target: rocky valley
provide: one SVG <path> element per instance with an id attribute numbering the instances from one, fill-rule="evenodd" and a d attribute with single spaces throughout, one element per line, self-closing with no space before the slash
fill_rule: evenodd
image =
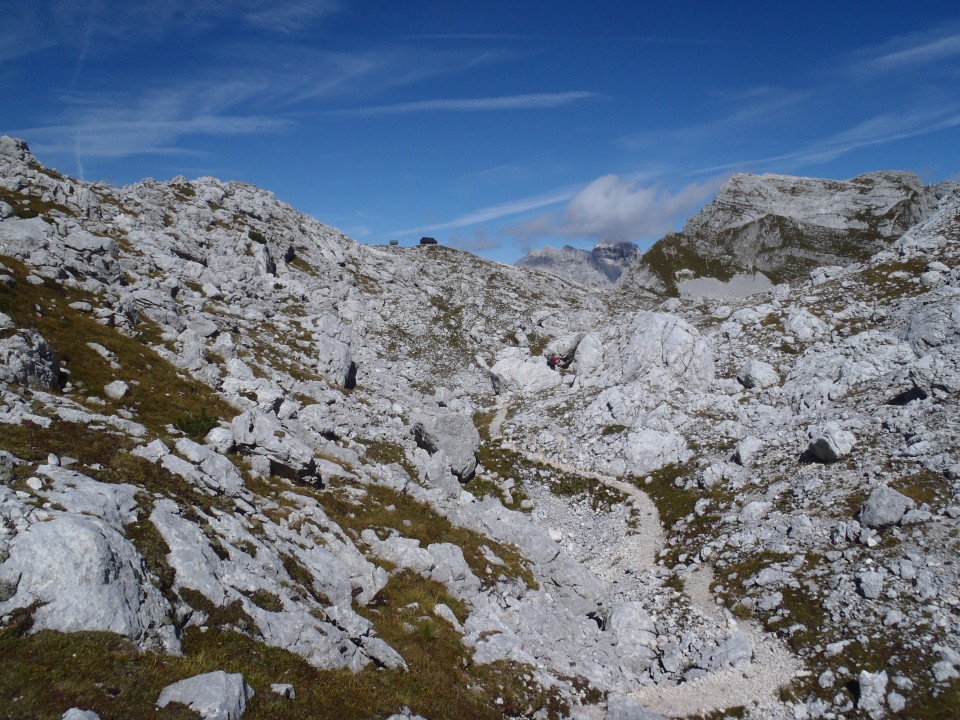
<path id="1" fill-rule="evenodd" d="M 615 286 L 605 288 L 592 265 L 573 279 L 490 262 L 443 246 L 397 247 L 361 245 L 252 186 L 210 178 L 145 181 L 121 188 L 74 180 L 41 165 L 21 140 L 3 137 L 0 146 L 0 712 L 3 718 L 605 718 L 942 718 L 960 715 L 960 192 L 954 183 L 925 188 L 909 173 L 874 173 L 845 182 L 735 175 L 705 210 L 629 265 Z M 750 294 L 728 287 L 739 273 L 767 279 Z"/>

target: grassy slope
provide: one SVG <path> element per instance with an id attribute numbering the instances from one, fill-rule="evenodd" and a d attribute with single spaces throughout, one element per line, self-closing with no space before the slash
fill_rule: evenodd
<path id="1" fill-rule="evenodd" d="M 503 662 L 477 667 L 454 629 L 431 614 L 435 604 L 444 602 L 463 620 L 467 610 L 440 585 L 408 572 L 395 573 L 370 607 L 357 607 L 408 663 L 409 672 L 368 668 L 359 673 L 313 669 L 298 656 L 256 641 L 256 629 L 232 607 L 213 609 L 205 634 L 194 628 L 185 631 L 183 658 L 141 653 L 123 638 L 107 633 L 30 632 L 30 617 L 21 611 L 0 626 L 0 718 L 57 718 L 72 705 L 97 711 L 103 719 L 194 718 L 195 714 L 176 704 L 159 711 L 153 705 L 165 685 L 195 674 L 219 669 L 243 673 L 256 692 L 245 718 L 383 718 L 405 706 L 430 718 L 495 718 L 546 707 L 554 717 L 561 706 L 555 695 L 534 683 L 529 668 Z M 198 415 L 227 419 L 237 412 L 206 386 L 182 375 L 144 342 L 157 336 L 143 325 L 139 337 L 128 337 L 67 306 L 74 300 L 97 301 L 49 282 L 37 286 L 26 282 L 26 267 L 7 257 L 1 261 L 17 274 L 13 287 L 0 287 L 0 309 L 12 317 L 20 328 L 35 328 L 56 350 L 74 385 L 68 397 L 106 415 L 122 409 L 148 428 L 148 436 L 170 440 L 179 434 L 169 426 Z M 104 482 L 129 482 L 148 491 L 140 498 L 144 517 L 155 494 L 173 498 L 184 508 L 232 510 L 224 500 L 208 497 L 160 467 L 129 454 L 135 442 L 101 427 L 57 421 L 49 427 L 0 425 L 0 446 L 26 461 L 7 481 L 17 490 L 27 490 L 24 481 L 51 452 L 76 458 L 85 472 Z M 332 518 L 353 534 L 368 526 L 393 529 L 420 539 L 422 543 L 453 542 L 463 547 L 468 560 L 480 577 L 486 577 L 480 546 L 485 544 L 509 564 L 497 572 L 533 580 L 516 551 L 454 526 L 428 508 L 386 488 L 372 487 L 364 502 L 351 501 L 335 490 L 296 488 L 277 477 L 254 483 L 248 476 L 248 488 L 277 501 L 283 491 L 309 494 L 320 501 Z M 157 584 L 173 600 L 174 571 L 166 563 L 167 548 L 151 524 L 143 518 L 124 529 L 145 558 Z M 103 385 L 117 378 L 130 383 L 130 394 L 119 402 L 101 398 Z M 268 690 L 273 682 L 294 683 L 298 698 L 286 701 Z M 86 346 L 87 341 L 100 343 L 117 357 L 118 370 Z M 184 599 L 196 600 L 195 594 L 183 590 Z M 292 570 L 293 581 L 309 583 Z"/>

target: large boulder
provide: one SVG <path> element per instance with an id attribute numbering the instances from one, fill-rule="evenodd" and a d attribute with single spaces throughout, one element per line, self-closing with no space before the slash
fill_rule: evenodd
<path id="1" fill-rule="evenodd" d="M 903 337 L 919 355 L 931 349 L 951 344 L 956 345 L 960 339 L 960 291 L 951 288 L 947 291 L 934 294 L 935 299 L 911 316 L 903 333 Z"/>
<path id="2" fill-rule="evenodd" d="M 449 464 L 449 470 L 463 482 L 473 477 L 477 463 L 475 454 L 480 444 L 480 436 L 470 417 L 463 414 L 446 412 L 433 415 L 420 415 L 416 417 L 412 430 L 417 444 L 431 454 L 442 452 Z"/>
<path id="3" fill-rule="evenodd" d="M 532 358 L 526 349 L 516 347 L 505 349 L 498 354 L 496 362 L 489 371 L 494 390 L 497 394 L 538 392 L 558 386 L 563 381 L 560 373 L 549 368 L 544 358 Z"/>
<path id="4" fill-rule="evenodd" d="M 265 456 L 270 462 L 270 473 L 290 479 L 301 479 L 315 474 L 316 468 L 313 450 L 283 428 L 276 416 L 251 409 L 234 418 L 230 424 L 236 445 L 252 454 Z"/>
<path id="5" fill-rule="evenodd" d="M 587 376 L 591 374 L 600 366 L 603 361 L 603 348 L 602 339 L 599 333 L 591 332 L 584 335 L 577 346 L 574 358 L 572 365 L 578 376 Z"/>
<path id="6" fill-rule="evenodd" d="M 808 448 L 808 453 L 816 460 L 826 463 L 832 463 L 848 455 L 856 443 L 855 436 L 850 432 L 843 429 L 834 421 L 829 421 L 820 428 L 812 433 L 812 440 Z"/>
<path id="7" fill-rule="evenodd" d="M 884 485 L 873 488 L 870 495 L 859 511 L 859 520 L 862 525 L 871 528 L 882 528 L 899 524 L 905 513 L 915 506 L 915 502 L 910 498 Z"/>
<path id="8" fill-rule="evenodd" d="M 160 593 L 147 579 L 147 571 L 142 559 L 130 541 L 104 520 L 94 516 L 58 513 L 46 522 L 36 522 L 14 536 L 6 550 L 6 559 L 0 566 L 0 587 L 12 588 L 13 593 L 0 593 L 0 616 L 17 609 L 34 606 L 32 631 L 48 629 L 62 632 L 101 631 L 117 633 L 144 647 L 164 647 L 170 652 L 180 649 L 175 639 L 166 637 L 162 627 L 171 609 Z"/>
<path id="9" fill-rule="evenodd" d="M 54 350 L 40 334 L 33 330 L 19 330 L 16 334 L 0 341 L 0 381 L 12 384 L 17 384 L 56 390 L 60 384 L 59 358 Z"/>
<path id="10" fill-rule="evenodd" d="M 224 671 L 216 671 L 191 677 L 168 686 L 163 689 L 157 701 L 157 706 L 162 709 L 173 701 L 185 705 L 199 714 L 203 720 L 239 720 L 245 711 L 249 700 L 254 696 L 254 691 L 239 673 L 229 674 Z"/>
<path id="11" fill-rule="evenodd" d="M 318 372 L 331 382 L 342 387 L 351 388 L 355 386 L 357 369 L 354 362 L 350 345 L 351 339 L 351 329 L 335 316 L 327 314 L 313 321 L 317 332 L 315 339 L 315 359 Z"/>
<path id="12" fill-rule="evenodd" d="M 643 379 L 653 382 L 679 382 L 689 389 L 707 390 L 714 377 L 714 361 L 709 346 L 696 329 L 681 318 L 671 314 L 639 311 L 617 345 L 615 357 L 605 353 L 605 364 L 610 367 L 616 362 L 620 364 L 621 382 L 631 382 Z"/>
<path id="13" fill-rule="evenodd" d="M 677 434 L 646 428 L 642 428 L 628 434 L 624 447 L 624 451 L 628 472 L 635 475 L 642 475 L 673 463 L 683 463 L 690 459 L 692 454 L 685 440 Z"/>

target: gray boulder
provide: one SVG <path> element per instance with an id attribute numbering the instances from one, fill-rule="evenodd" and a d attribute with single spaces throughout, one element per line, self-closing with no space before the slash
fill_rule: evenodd
<path id="1" fill-rule="evenodd" d="M 301 479 L 315 473 L 316 466 L 312 449 L 285 430 L 274 415 L 263 413 L 257 410 L 250 410 L 234 418 L 231 423 L 231 429 L 236 445 L 256 455 L 265 456 L 270 462 L 271 473 L 290 479 Z"/>
<path id="2" fill-rule="evenodd" d="M 82 710 L 78 708 L 70 708 L 61 716 L 61 720 L 100 720 L 100 716 L 96 712 Z"/>
<path id="3" fill-rule="evenodd" d="M 60 384 L 59 358 L 51 346 L 40 334 L 33 330 L 20 330 L 13 336 L 0 340 L 0 381 L 12 384 L 17 384 L 50 389 L 57 389 Z"/>
<path id="4" fill-rule="evenodd" d="M 802 341 L 809 341 L 824 334 L 829 330 L 829 326 L 821 320 L 809 312 L 805 309 L 801 308 L 790 313 L 787 319 L 784 323 L 784 331 L 789 335 L 793 336 Z"/>
<path id="5" fill-rule="evenodd" d="M 36 522 L 14 537 L 7 549 L 7 558 L 0 567 L 0 585 L 15 588 L 15 592 L 0 604 L 0 616 L 16 609 L 37 606 L 33 613 L 33 631 L 48 629 L 64 632 L 89 631 L 105 631 L 117 633 L 146 648 L 166 644 L 169 651 L 178 651 L 179 645 L 175 639 L 166 637 L 163 632 L 163 624 L 170 611 L 160 592 L 148 581 L 142 559 L 132 544 L 107 522 L 96 516 L 62 514 L 43 522 Z M 92 504 L 83 507 L 89 512 L 96 512 L 96 507 Z"/>
<path id="6" fill-rule="evenodd" d="M 875 599 L 879 597 L 883 587 L 883 576 L 878 572 L 871 570 L 858 573 L 856 580 L 858 590 L 864 598 L 871 599 Z"/>
<path id="7" fill-rule="evenodd" d="M 864 670 L 859 673 L 858 681 L 860 692 L 856 708 L 869 717 L 875 720 L 886 716 L 885 696 L 888 679 L 887 673 L 883 671 L 872 673 Z"/>
<path id="8" fill-rule="evenodd" d="M 477 463 L 475 454 L 480 444 L 480 436 L 470 417 L 459 413 L 441 413 L 432 415 L 420 415 L 416 417 L 412 431 L 418 445 L 432 455 L 441 451 L 449 463 L 450 471 L 464 483 L 473 477 Z"/>
<path id="9" fill-rule="evenodd" d="M 525 349 L 511 347 L 504 350 L 498 354 L 496 363 L 490 368 L 490 377 L 496 394 L 540 392 L 562 384 L 562 377 L 559 372 L 552 370 L 548 367 L 544 358 L 532 358 Z"/>
<path id="10" fill-rule="evenodd" d="M 624 447 L 624 454 L 628 470 L 635 475 L 641 475 L 655 470 L 672 463 L 682 463 L 688 460 L 692 454 L 684 438 L 675 433 L 667 432 L 646 428 L 642 428 L 628 434 Z"/>
<path id="11" fill-rule="evenodd" d="M 702 667 L 709 670 L 715 670 L 728 665 L 733 665 L 739 667 L 738 663 L 750 660 L 753 655 L 753 648 L 749 636 L 742 632 L 736 632 L 724 641 L 704 658 L 701 663 Z"/>
<path id="12" fill-rule="evenodd" d="M 767 363 L 754 359 L 750 359 L 743 367 L 737 375 L 737 380 L 746 388 L 763 388 L 779 384 L 780 380 L 779 375 L 773 367 Z"/>
<path id="13" fill-rule="evenodd" d="M 128 383 L 118 380 L 107 384 L 104 387 L 104 392 L 108 398 L 115 400 L 119 400 L 126 396 L 129 389 Z"/>
<path id="14" fill-rule="evenodd" d="M 739 441 L 736 446 L 733 458 L 735 462 L 742 466 L 750 466 L 756 458 L 763 447 L 763 443 L 760 439 L 751 436 Z"/>
<path id="15" fill-rule="evenodd" d="M 960 303 L 955 296 L 937 297 L 935 302 L 930 303 L 911 316 L 903 334 L 904 338 L 919 355 L 931 348 L 936 348 L 949 344 L 955 344 L 960 336 Z"/>
<path id="16" fill-rule="evenodd" d="M 245 681 L 241 673 L 229 674 L 223 671 L 216 671 L 185 679 L 168 686 L 162 690 L 157 702 L 158 708 L 165 708 L 170 702 L 177 702 L 185 705 L 196 712 L 205 720 L 239 720 L 245 711 L 249 700 L 254 696 L 254 691 Z"/>
<path id="17" fill-rule="evenodd" d="M 899 524 L 905 513 L 915 506 L 915 502 L 910 498 L 889 487 L 882 485 L 875 488 L 861 508 L 859 515 L 859 520 L 862 525 L 872 528 L 882 528 Z"/>
<path id="18" fill-rule="evenodd" d="M 605 623 L 605 629 L 613 635 L 622 654 L 632 653 L 639 649 L 644 647 L 652 649 L 656 648 L 657 631 L 655 624 L 640 602 L 629 601 L 616 603 L 611 609 Z"/>
<path id="19" fill-rule="evenodd" d="M 603 359 L 603 342 L 599 333 L 591 332 L 583 336 L 577 347 L 572 366 L 579 377 L 590 375 L 601 366 Z"/>
<path id="20" fill-rule="evenodd" d="M 813 438 L 809 446 L 808 451 L 816 460 L 826 463 L 834 462 L 848 455 L 856 443 L 855 438 L 851 432 L 844 430 L 835 421 L 829 421 L 812 434 Z"/>
<path id="21" fill-rule="evenodd" d="M 615 357 L 622 359 L 622 382 L 630 382 L 641 379 L 664 384 L 671 380 L 680 381 L 688 388 L 706 390 L 714 378 L 714 360 L 709 346 L 697 329 L 679 317 L 670 314 L 640 311 L 636 315 L 620 341 Z M 613 361 L 608 356 L 608 364 Z"/>
<path id="22" fill-rule="evenodd" d="M 356 368 L 349 345 L 335 338 L 323 337 L 315 344 L 317 368 L 321 375 L 333 383 L 351 389 L 355 384 Z"/>

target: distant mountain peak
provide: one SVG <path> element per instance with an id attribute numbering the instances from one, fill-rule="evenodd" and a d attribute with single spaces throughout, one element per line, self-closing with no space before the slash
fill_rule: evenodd
<path id="1" fill-rule="evenodd" d="M 578 249 L 567 245 L 557 249 L 549 246 L 532 250 L 517 262 L 516 266 L 529 269 L 542 270 L 589 287 L 608 287 L 615 283 L 623 273 L 642 253 L 634 243 L 612 243 L 602 240 L 591 250 Z"/>

